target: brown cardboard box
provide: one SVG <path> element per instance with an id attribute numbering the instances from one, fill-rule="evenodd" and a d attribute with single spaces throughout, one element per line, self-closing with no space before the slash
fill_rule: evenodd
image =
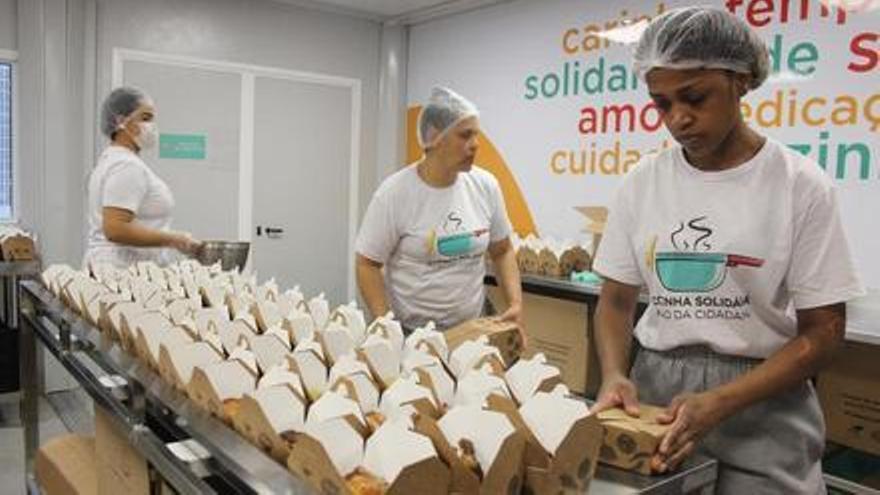
<path id="1" fill-rule="evenodd" d="M 526 245 L 522 245 L 517 249 L 516 256 L 517 264 L 521 273 L 531 274 L 535 274 L 539 273 L 540 267 L 539 254 L 531 247 Z"/>
<path id="2" fill-rule="evenodd" d="M 242 400 L 240 411 L 233 421 L 234 428 L 252 443 L 265 451 L 280 462 L 285 462 L 290 452 L 290 444 L 280 436 L 290 431 L 302 431 L 305 422 L 306 400 L 294 388 L 286 385 L 279 385 L 258 390 L 252 393 L 245 394 Z"/>
<path id="3" fill-rule="evenodd" d="M 546 356 L 548 363 L 560 369 L 562 373 L 562 379 L 572 392 L 583 394 L 586 390 L 589 355 L 588 350 L 588 313 L 586 304 L 526 293 L 523 293 L 523 311 L 524 325 L 529 343 L 522 357 L 530 357 L 539 352 Z M 501 312 L 507 307 L 501 291 L 496 287 L 490 285 L 487 289 L 489 297 L 496 309 Z"/>
<path id="4" fill-rule="evenodd" d="M 432 439 L 441 458 L 450 466 L 452 473 L 450 493 L 457 494 L 479 494 L 520 493 L 523 483 L 523 457 L 526 446 L 525 436 L 517 430 L 505 415 L 496 411 L 484 410 L 476 406 L 454 407 L 432 427 L 430 418 L 416 417 L 416 430 L 428 436 Z M 480 441 L 493 443 L 501 439 L 500 447 L 490 465 L 480 465 L 482 478 L 466 466 L 460 454 L 468 450 L 468 442 L 475 452 L 474 460 L 479 462 Z"/>
<path id="5" fill-rule="evenodd" d="M 557 277 L 567 276 L 568 274 L 563 272 L 560 258 L 554 250 L 549 247 L 545 247 L 538 252 L 539 268 L 539 274 L 544 276 Z"/>
<path id="6" fill-rule="evenodd" d="M 577 245 L 565 250 L 560 258 L 560 264 L 561 270 L 566 276 L 570 275 L 573 271 L 581 272 L 582 271 L 590 270 L 592 266 L 592 259 L 590 255 L 584 247 Z"/>
<path id="7" fill-rule="evenodd" d="M 518 409 L 511 400 L 495 395 L 488 397 L 488 408 L 506 414 L 516 428 L 526 436 L 526 448 L 524 456 L 525 474 L 525 483 L 528 491 L 535 494 L 554 493 L 587 493 L 590 483 L 594 476 L 604 432 L 597 418 L 590 414 L 585 403 L 564 397 L 564 388 L 550 393 L 541 392 L 532 397 L 529 402 Z M 562 428 L 568 429 L 564 436 L 553 434 L 554 438 L 563 437 L 552 451 L 544 447 L 535 432 L 538 427 L 547 430 Z"/>
<path id="8" fill-rule="evenodd" d="M 828 439 L 855 449 L 880 456 L 880 347 L 862 343 L 846 342 L 839 349 L 831 365 L 819 374 L 818 381 L 819 396 L 826 422 L 826 434 Z"/>
<path id="9" fill-rule="evenodd" d="M 117 430 L 110 417 L 110 413 L 96 406 L 95 411 L 95 448 L 97 463 L 98 483 L 98 494 L 103 495 L 114 495 L 118 494 L 133 495 L 145 495 L 149 493 L 149 475 L 146 461 L 129 443 L 126 437 Z"/>
<path id="10" fill-rule="evenodd" d="M 657 423 L 656 419 L 665 409 L 643 404 L 640 406 L 640 417 L 636 418 L 631 417 L 623 409 L 610 409 L 598 413 L 598 417 L 605 430 L 604 440 L 600 453 L 600 462 L 647 475 L 651 474 L 650 459 L 656 451 L 663 437 L 669 429 L 669 425 L 661 425 Z"/>
<path id="11" fill-rule="evenodd" d="M 32 238 L 24 235 L 12 235 L 3 237 L 0 241 L 0 252 L 2 252 L 2 257 L 3 261 L 31 261 L 36 259 L 37 255 L 35 243 Z"/>
<path id="12" fill-rule="evenodd" d="M 98 485 L 95 461 L 95 439 L 74 434 L 69 434 L 52 439 L 40 448 L 37 452 L 34 463 L 34 473 L 38 484 L 42 492 L 47 495 L 94 495 L 98 493 Z"/>
<path id="13" fill-rule="evenodd" d="M 501 352 L 505 367 L 509 367 L 520 358 L 523 351 L 523 342 L 518 328 L 515 323 L 503 322 L 490 318 L 479 318 L 462 323 L 444 332 L 450 353 L 465 341 L 474 340 L 484 335 L 488 337 L 489 343 Z"/>

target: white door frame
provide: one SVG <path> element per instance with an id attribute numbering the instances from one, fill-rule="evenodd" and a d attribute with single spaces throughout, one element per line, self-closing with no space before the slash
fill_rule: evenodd
<path id="1" fill-rule="evenodd" d="M 188 68 L 195 68 L 241 76 L 241 91 L 239 187 L 239 219 L 238 232 L 240 239 L 253 242 L 254 124 L 254 90 L 256 77 L 263 77 L 345 88 L 351 92 L 351 130 L 349 180 L 349 215 L 348 244 L 349 248 L 347 282 L 349 301 L 355 298 L 354 259 L 354 243 L 357 231 L 360 158 L 360 144 L 362 80 L 325 74 L 269 67 L 126 49 L 117 47 L 112 50 L 111 80 L 113 89 L 122 85 L 124 80 L 124 62 L 129 61 L 146 62 Z"/>

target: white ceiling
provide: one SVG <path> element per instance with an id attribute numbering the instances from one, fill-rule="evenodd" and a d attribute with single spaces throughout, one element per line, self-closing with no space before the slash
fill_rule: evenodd
<path id="1" fill-rule="evenodd" d="M 421 21 L 430 18 L 464 11 L 510 0 L 274 0 L 284 3 L 362 16 L 381 21 L 395 21 L 404 23 Z"/>
<path id="2" fill-rule="evenodd" d="M 319 3 L 324 3 L 355 10 L 359 10 L 364 12 L 378 15 L 384 17 L 396 17 L 426 8 L 448 3 L 448 0 L 319 0 Z"/>

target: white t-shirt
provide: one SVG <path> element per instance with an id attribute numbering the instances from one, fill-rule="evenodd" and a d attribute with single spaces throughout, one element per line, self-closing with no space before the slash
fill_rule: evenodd
<path id="1" fill-rule="evenodd" d="M 679 146 L 645 158 L 624 180 L 613 203 L 594 267 L 599 274 L 622 283 L 649 288 L 650 305 L 634 331 L 643 347 L 663 351 L 681 346 L 703 344 L 722 354 L 766 358 L 797 335 L 795 309 L 805 309 L 846 301 L 863 293 L 843 231 L 833 184 L 815 163 L 769 138 L 755 157 L 738 167 L 718 172 L 704 172 L 688 164 Z"/>
<path id="2" fill-rule="evenodd" d="M 485 295 L 483 281 L 485 274 L 484 255 L 490 243 L 505 239 L 510 235 L 511 229 L 498 182 L 489 172 L 476 167 L 466 173 L 459 173 L 454 184 L 445 188 L 432 188 L 418 176 L 417 167 L 410 165 L 388 177 L 377 190 L 365 214 L 356 243 L 356 252 L 365 257 L 384 264 L 386 289 L 394 315 L 407 327 L 415 328 L 433 320 L 439 328 L 447 328 L 480 315 Z"/>
<path id="3" fill-rule="evenodd" d="M 163 248 L 142 248 L 123 245 L 109 241 L 103 232 L 103 207 L 123 208 L 134 213 L 134 221 L 149 228 L 166 231 L 171 227 L 174 198 L 168 186 L 137 154 L 125 147 L 111 145 L 103 151 L 89 179 L 88 190 L 88 214 L 89 230 L 84 264 L 88 262 L 107 262 L 119 267 L 125 267 L 139 261 L 154 261 L 161 264 L 169 263 L 173 256 L 171 250 Z"/>

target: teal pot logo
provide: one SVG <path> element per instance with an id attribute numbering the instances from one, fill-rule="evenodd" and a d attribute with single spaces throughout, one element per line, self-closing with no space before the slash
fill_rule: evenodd
<path id="1" fill-rule="evenodd" d="M 762 267 L 764 260 L 746 256 L 718 253 L 697 253 L 661 252 L 656 254 L 655 259 L 656 273 L 663 287 L 672 292 L 709 292 L 719 287 L 725 280 L 728 267 L 744 266 L 749 267 Z"/>

